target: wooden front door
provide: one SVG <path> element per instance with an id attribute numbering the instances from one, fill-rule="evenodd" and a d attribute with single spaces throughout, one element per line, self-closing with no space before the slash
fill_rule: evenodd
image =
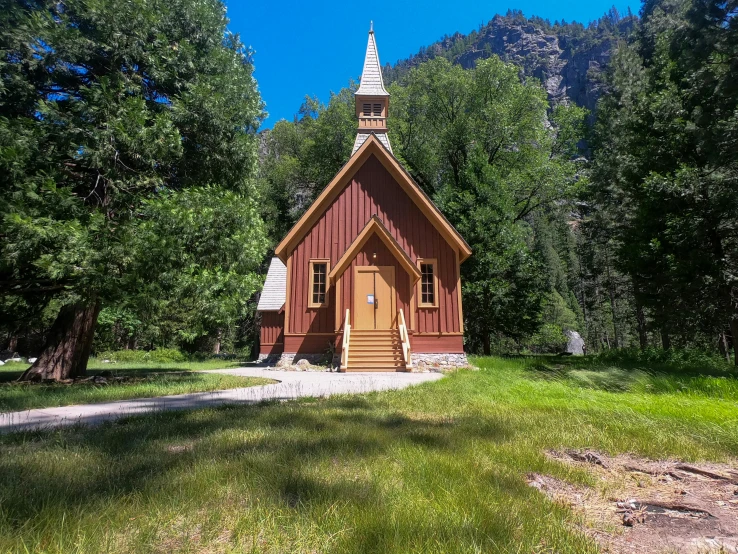
<path id="1" fill-rule="evenodd" d="M 360 266 L 356 268 L 354 282 L 354 328 L 359 329 L 393 329 L 395 316 L 395 268 L 391 266 Z"/>

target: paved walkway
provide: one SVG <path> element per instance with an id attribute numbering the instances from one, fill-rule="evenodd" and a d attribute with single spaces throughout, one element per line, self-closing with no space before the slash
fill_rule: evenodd
<path id="1" fill-rule="evenodd" d="M 257 368 L 215 370 L 211 372 L 249 377 L 262 377 L 280 381 L 275 384 L 209 392 L 186 394 L 94 404 L 38 409 L 0 414 L 0 433 L 29 430 L 47 429 L 82 424 L 95 424 L 128 416 L 167 410 L 195 409 L 230 404 L 251 404 L 269 400 L 288 400 L 303 397 L 325 397 L 337 394 L 351 394 L 403 388 L 413 385 L 442 378 L 442 374 L 432 373 L 347 373 L 274 371 Z"/>

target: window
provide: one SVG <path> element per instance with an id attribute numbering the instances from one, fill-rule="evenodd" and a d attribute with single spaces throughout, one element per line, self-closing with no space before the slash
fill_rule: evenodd
<path id="1" fill-rule="evenodd" d="M 418 265 L 421 273 L 420 284 L 420 290 L 419 307 L 438 307 L 438 295 L 436 259 L 418 259 Z"/>
<path id="2" fill-rule="evenodd" d="M 362 113 L 363 111 L 363 116 L 368 117 L 372 116 L 372 105 L 369 103 L 364 103 L 363 106 Z"/>
<path id="3" fill-rule="evenodd" d="M 309 274 L 310 276 L 308 297 L 308 307 L 313 308 L 319 308 L 328 305 L 328 276 L 330 269 L 330 261 L 326 259 L 318 259 L 316 260 L 310 260 Z"/>
<path id="4" fill-rule="evenodd" d="M 374 104 L 373 107 L 373 115 L 376 117 L 381 117 L 382 113 L 382 104 Z"/>

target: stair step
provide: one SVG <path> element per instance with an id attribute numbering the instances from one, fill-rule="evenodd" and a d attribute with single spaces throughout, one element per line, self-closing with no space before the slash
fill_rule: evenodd
<path id="1" fill-rule="evenodd" d="M 404 361 L 403 358 L 402 353 L 369 353 L 353 352 L 349 351 L 349 359 L 352 361 L 356 360 L 357 362 L 367 360 L 371 362 L 397 361 L 399 362 Z"/>
<path id="2" fill-rule="evenodd" d="M 392 360 L 373 360 L 366 358 L 359 359 L 349 356 L 349 367 L 358 366 L 394 366 L 405 365 L 403 360 L 398 359 Z"/>
<path id="3" fill-rule="evenodd" d="M 349 340 L 400 340 L 400 336 L 395 334 L 386 334 L 382 335 L 378 334 L 363 334 L 365 335 L 351 333 Z"/>
<path id="4" fill-rule="evenodd" d="M 370 343 L 366 342 L 350 342 L 349 345 L 352 348 L 372 349 L 387 350 L 402 349 L 402 343 L 395 343 L 385 342 L 387 343 L 374 342 Z"/>
<path id="5" fill-rule="evenodd" d="M 355 349 L 375 351 L 402 351 L 402 344 L 400 343 L 392 344 L 394 343 L 353 343 L 353 342 L 348 345 L 352 350 Z"/>
<path id="6" fill-rule="evenodd" d="M 402 343 L 398 342 L 394 343 L 390 342 L 357 342 L 351 341 L 348 345 L 352 348 L 358 347 L 361 348 L 367 348 L 390 349 L 398 349 L 402 348 Z"/>
<path id="7" fill-rule="evenodd" d="M 405 364 L 374 364 L 358 363 L 352 364 L 350 361 L 348 367 L 349 371 L 396 371 L 405 369 Z"/>
<path id="8" fill-rule="evenodd" d="M 352 349 L 372 350 L 377 351 L 383 351 L 402 350 L 402 344 L 400 343 L 392 344 L 394 343 L 355 343 L 351 342 L 348 346 Z"/>
<path id="9" fill-rule="evenodd" d="M 400 360 L 378 360 L 362 359 L 358 359 L 352 358 L 349 354 L 349 367 L 400 367 L 400 366 L 404 367 L 404 361 Z"/>
<path id="10" fill-rule="evenodd" d="M 402 344 L 402 340 L 389 339 L 385 340 L 377 339 L 356 339 L 352 338 L 349 342 L 349 344 L 381 344 L 385 345 L 396 344 Z"/>

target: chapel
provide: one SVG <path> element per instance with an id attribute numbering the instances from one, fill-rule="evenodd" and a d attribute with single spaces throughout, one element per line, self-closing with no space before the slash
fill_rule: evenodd
<path id="1" fill-rule="evenodd" d="M 360 84 L 354 95 L 358 130 L 350 158 L 276 247 L 257 308 L 261 315 L 260 360 L 278 361 L 278 365 L 291 365 L 304 358 L 309 364 L 331 356 L 339 371 L 411 371 L 420 367 L 441 367 L 465 365 L 460 265 L 471 255 L 470 247 L 393 155 L 386 122 L 390 114 L 390 96 L 384 85 L 374 31 L 370 28 Z"/>

